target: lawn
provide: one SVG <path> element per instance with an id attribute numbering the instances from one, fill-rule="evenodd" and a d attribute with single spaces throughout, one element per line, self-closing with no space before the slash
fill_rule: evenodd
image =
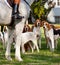
<path id="1" fill-rule="evenodd" d="M 48 49 L 47 50 L 46 43 L 43 33 L 42 35 L 42 48 L 41 48 L 39 53 L 37 53 L 36 49 L 34 53 L 31 53 L 31 50 L 30 52 L 26 52 L 26 54 L 22 54 L 21 52 L 21 58 L 22 56 L 23 60 L 24 61 L 20 62 L 16 60 L 15 61 L 14 51 L 15 51 L 13 47 L 13 44 L 12 46 L 11 55 L 13 60 L 11 61 L 6 60 L 5 55 L 4 57 L 5 51 L 4 49 L 3 51 L 2 44 L 1 42 L 0 45 L 0 65 L 60 65 L 60 40 L 58 38 L 58 48 L 54 50 L 56 51 L 52 52 Z M 42 29 L 42 31 L 43 31 L 43 30 Z"/>

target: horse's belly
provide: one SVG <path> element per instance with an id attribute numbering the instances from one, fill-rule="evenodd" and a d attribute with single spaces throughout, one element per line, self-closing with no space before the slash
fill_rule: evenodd
<path id="1" fill-rule="evenodd" d="M 5 20 L 0 19 L 0 25 L 9 25 L 11 23 L 11 19 Z"/>
<path id="2" fill-rule="evenodd" d="M 7 6 L 6 3 L 4 3 L 0 2 L 0 25 L 5 25 L 10 23 L 11 21 L 11 19 L 12 9 Z"/>

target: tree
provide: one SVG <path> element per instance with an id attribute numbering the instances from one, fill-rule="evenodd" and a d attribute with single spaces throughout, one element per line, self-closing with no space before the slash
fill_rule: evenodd
<path id="1" fill-rule="evenodd" d="M 39 0 L 38 2 L 34 2 L 31 7 L 35 18 L 41 18 L 42 15 L 45 15 L 45 10 L 44 5 L 47 0 Z"/>

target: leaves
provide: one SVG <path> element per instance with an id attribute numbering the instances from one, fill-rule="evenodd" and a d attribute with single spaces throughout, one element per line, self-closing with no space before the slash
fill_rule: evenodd
<path id="1" fill-rule="evenodd" d="M 35 18 L 40 18 L 44 13 L 45 15 L 44 8 L 44 2 L 42 2 L 42 0 L 37 1 L 39 2 L 34 2 L 31 7 L 33 12 L 35 16 Z"/>

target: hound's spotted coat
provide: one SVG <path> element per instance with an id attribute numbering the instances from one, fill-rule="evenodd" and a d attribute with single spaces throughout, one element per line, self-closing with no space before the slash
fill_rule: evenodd
<path id="1" fill-rule="evenodd" d="M 48 42 L 49 45 L 51 50 L 54 50 L 55 47 L 57 47 L 57 43 L 56 42 L 59 37 L 60 37 L 60 28 L 57 27 L 53 25 L 48 23 L 49 22 L 44 22 L 45 33 L 47 38 Z"/>

